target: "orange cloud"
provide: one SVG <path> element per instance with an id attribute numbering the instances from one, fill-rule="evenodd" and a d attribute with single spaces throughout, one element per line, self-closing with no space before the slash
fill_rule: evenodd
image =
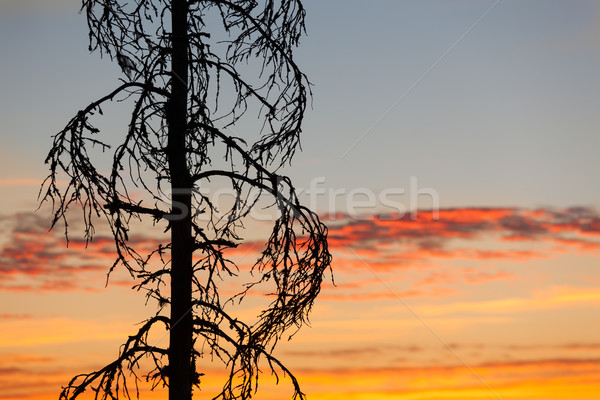
<path id="1" fill-rule="evenodd" d="M 88 243 L 78 238 L 71 238 L 67 247 L 64 236 L 61 231 L 48 231 L 48 220 L 35 213 L 20 213 L 11 217 L 3 216 L 0 220 L 11 227 L 0 250 L 0 289 L 14 291 L 49 291 L 96 290 L 100 289 L 97 284 L 104 281 L 106 274 L 116 258 L 114 240 L 110 237 L 99 235 Z M 157 246 L 158 242 L 153 238 L 132 237 L 131 242 L 138 249 L 149 252 Z"/>
<path id="2" fill-rule="evenodd" d="M 473 239 L 496 235 L 505 240 L 528 240 L 549 238 L 558 239 L 566 238 L 562 234 L 577 233 L 600 237 L 600 218 L 594 210 L 583 208 L 574 208 L 561 211 L 546 210 L 542 209 L 533 211 L 511 208 L 488 209 L 484 208 L 439 209 L 439 219 L 434 220 L 432 213 L 422 212 L 417 219 L 411 219 L 409 215 L 397 216 L 374 216 L 361 219 L 339 218 L 331 222 L 329 235 L 331 247 L 336 248 L 351 243 L 357 248 L 373 248 L 384 244 L 408 242 L 416 244 L 420 249 L 436 250 L 443 249 L 445 244 L 451 239 Z"/>
<path id="3" fill-rule="evenodd" d="M 433 219 L 433 213 L 421 211 L 414 221 L 409 215 L 374 216 L 355 219 L 341 215 L 329 216 L 329 245 L 334 255 L 334 269 L 340 272 L 354 273 L 368 268 L 385 273 L 409 266 L 430 266 L 445 260 L 506 260 L 523 261 L 556 256 L 560 251 L 575 249 L 596 253 L 600 247 L 600 217 L 594 210 L 586 208 L 571 208 L 563 210 L 542 209 L 530 210 L 515 208 L 454 208 L 439 210 L 439 219 Z M 114 242 L 110 236 L 100 234 L 86 246 L 85 240 L 71 239 L 69 250 L 64 247 L 64 239 L 59 232 L 47 232 L 48 220 L 37 214 L 22 213 L 12 216 L 0 216 L 0 220 L 11 223 L 12 227 L 0 254 L 0 288 L 7 290 L 53 290 L 58 291 L 82 289 L 93 290 L 81 277 L 102 276 L 115 259 Z M 260 241 L 249 241 L 226 251 L 226 255 L 238 260 L 242 269 L 249 269 L 263 245 Z M 482 275 L 462 274 L 463 282 L 476 284 L 511 278 L 505 271 L 487 271 Z M 154 250 L 158 244 L 157 238 L 132 236 L 132 242 L 141 252 Z M 533 240 L 547 247 L 522 248 Z M 386 294 L 371 294 L 372 298 L 390 296 Z"/>
<path id="4" fill-rule="evenodd" d="M 344 261 L 340 267 L 345 268 L 348 259 L 366 260 L 374 268 L 380 270 L 430 262 L 436 259 L 460 259 L 483 260 L 511 259 L 521 261 L 537 258 L 549 257 L 547 249 L 523 249 L 518 246 L 533 240 L 554 245 L 554 251 L 573 247 L 583 250 L 594 251 L 600 249 L 600 218 L 594 210 L 583 208 L 575 208 L 559 211 L 542 209 L 528 210 L 513 208 L 461 208 L 457 209 L 443 209 L 439 211 L 439 220 L 434 220 L 432 213 L 421 212 L 418 218 L 413 220 L 409 215 L 399 216 L 373 216 L 359 220 L 339 216 L 330 222 L 329 243 L 334 252 L 342 253 Z M 493 248 L 458 247 L 477 240 L 490 242 Z M 507 243 L 513 243 L 515 248 L 506 248 Z"/>

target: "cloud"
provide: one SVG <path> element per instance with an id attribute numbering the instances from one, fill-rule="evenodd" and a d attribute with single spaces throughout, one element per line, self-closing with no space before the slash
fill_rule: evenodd
<path id="1" fill-rule="evenodd" d="M 329 216 L 329 245 L 334 255 L 334 272 L 342 278 L 336 290 L 325 290 L 321 299 L 342 301 L 357 300 L 364 301 L 410 297 L 445 297 L 457 295 L 457 284 L 484 285 L 501 281 L 513 283 L 521 278 L 514 266 L 536 260 L 546 260 L 570 254 L 580 256 L 582 251 L 592 256 L 600 256 L 600 218 L 594 209 L 576 207 L 561 210 L 549 209 L 491 208 L 456 208 L 439 210 L 439 219 L 433 219 L 433 213 L 421 211 L 415 220 L 409 215 L 376 215 L 354 219 L 346 215 Z M 393 284 L 394 291 L 382 286 L 392 284 L 390 280 L 399 276 L 411 277 L 405 284 Z M 510 261 L 499 266 L 495 261 Z M 373 273 L 377 276 L 379 282 L 373 280 Z M 354 277 L 348 285 L 348 277 Z"/>
<path id="2" fill-rule="evenodd" d="M 563 252 L 584 251 L 594 255 L 600 250 L 600 217 L 596 211 L 588 208 L 576 207 L 561 210 L 549 209 L 489 208 L 455 208 L 439 210 L 439 219 L 434 219 L 431 212 L 420 211 L 416 220 L 409 215 L 377 215 L 355 219 L 342 215 L 328 218 L 330 248 L 334 254 L 334 269 L 341 274 L 377 272 L 389 275 L 400 268 L 415 267 L 431 267 L 450 260 L 490 261 L 507 260 L 518 262 L 555 257 Z M 83 282 L 93 277 L 99 283 L 115 259 L 114 240 L 100 226 L 98 235 L 86 246 L 85 240 L 74 238 L 66 249 L 63 235 L 58 231 L 48 232 L 49 220 L 40 214 L 20 213 L 10 216 L 0 216 L 5 238 L 0 254 L 0 289 L 17 291 L 38 290 L 50 291 L 93 290 L 101 288 Z M 459 277 L 461 283 L 484 284 L 495 281 L 513 279 L 514 275 L 506 270 L 464 271 L 459 274 L 438 273 L 421 279 L 420 285 L 403 289 L 403 296 L 444 295 L 440 288 L 425 291 L 421 285 L 439 283 L 451 283 Z M 363 276 L 350 283 L 342 281 L 338 293 L 323 295 L 333 300 L 393 298 L 394 294 L 356 290 L 359 286 L 365 288 L 373 284 L 372 276 L 367 278 Z M 264 243 L 257 241 L 249 241 L 226 251 L 226 255 L 240 261 L 240 267 L 247 269 L 252 265 Z M 135 236 L 131 241 L 141 253 L 155 249 L 159 242 L 151 236 Z M 81 227 L 76 219 L 70 229 L 77 231 Z"/>
<path id="3" fill-rule="evenodd" d="M 65 372 L 64 368 L 55 366 L 52 368 L 48 366 L 42 369 L 29 366 L 25 367 L 14 367 L 0 368 L 0 399 L 12 400 L 16 399 L 31 400 L 45 400 L 56 399 L 62 387 L 75 375 L 75 371 L 71 372 Z"/>
<path id="4" fill-rule="evenodd" d="M 348 358 L 365 357 L 376 357 L 391 352 L 416 353 L 424 351 L 422 347 L 414 345 L 410 346 L 377 346 L 355 347 L 347 347 L 334 349 L 320 350 L 307 350 L 287 351 L 285 354 L 296 357 L 321 358 L 340 358 L 344 359 Z"/>
<path id="5" fill-rule="evenodd" d="M 381 270 L 440 259 L 496 260 L 505 259 L 525 261 L 530 259 L 548 257 L 548 249 L 538 249 L 522 248 L 533 241 L 553 247 L 553 251 L 576 248 L 593 251 L 600 249 L 600 217 L 594 210 L 586 208 L 570 208 L 565 210 L 502 208 L 457 208 L 439 210 L 439 219 L 433 219 L 432 213 L 421 212 L 417 219 L 411 219 L 410 215 L 380 216 L 376 215 L 358 220 L 340 216 L 330 222 L 329 235 L 329 244 L 332 250 L 342 254 L 342 259 L 357 259 L 367 261 L 374 269 Z M 482 248 L 478 242 L 493 242 L 492 248 Z"/>
<path id="6" fill-rule="evenodd" d="M 449 348 L 457 353 L 464 354 L 468 351 L 477 350 L 479 360 L 489 354 L 502 354 L 513 353 L 523 358 L 525 354 L 532 352 L 554 356 L 553 360 L 566 360 L 565 363 L 575 363 L 600 355 L 600 343 L 595 342 L 567 343 L 555 343 L 501 344 L 485 343 L 450 343 L 446 346 L 441 344 L 432 346 L 410 344 L 402 345 L 380 344 L 357 344 L 352 347 L 329 347 L 325 349 L 309 350 L 290 350 L 285 352 L 286 356 L 308 359 L 311 364 L 317 359 L 346 362 L 348 358 L 359 360 L 364 363 L 367 359 L 377 359 L 382 364 L 388 363 L 388 358 L 398 359 L 398 356 L 408 354 L 411 358 L 401 358 L 405 360 L 410 359 L 413 363 L 417 361 L 416 355 L 426 355 L 448 353 Z M 503 360 L 505 361 L 480 361 L 478 365 L 482 366 L 499 365 L 522 365 L 530 362 L 528 361 Z M 572 357 L 578 354 L 581 358 Z M 339 344 L 331 344 L 331 346 L 336 346 Z M 542 360 L 547 363 L 547 359 Z"/>
<path id="7" fill-rule="evenodd" d="M 30 319 L 34 317 L 32 314 L 0 314 L 0 320 L 17 320 Z"/>
<path id="8" fill-rule="evenodd" d="M 10 375 L 17 374 L 25 372 L 25 370 L 21 368 L 11 367 L 0 367 L 0 375 Z"/>
<path id="9" fill-rule="evenodd" d="M 458 208 L 439 210 L 439 218 L 434 220 L 431 213 L 422 211 L 416 219 L 411 219 L 410 215 L 386 216 L 375 215 L 367 219 L 338 218 L 330 224 L 329 238 L 331 247 L 343 246 L 349 242 L 354 242 L 354 247 L 372 249 L 384 245 L 406 241 L 416 244 L 420 249 L 433 250 L 442 249 L 449 239 L 475 239 L 490 235 L 496 235 L 503 239 L 534 240 L 548 238 L 564 239 L 566 234 L 581 234 L 593 236 L 600 240 L 600 217 L 594 210 L 585 208 L 572 208 L 560 211 L 544 209 L 532 210 L 513 208 Z"/>
<path id="10" fill-rule="evenodd" d="M 511 280 L 515 278 L 515 274 L 503 271 L 494 272 L 480 271 L 473 268 L 463 268 L 458 273 L 442 270 L 434 271 L 424 278 L 415 283 L 417 287 L 429 285 L 446 284 L 452 284 L 460 282 L 465 282 L 471 284 L 478 284 L 487 283 L 498 280 Z"/>
<path id="11" fill-rule="evenodd" d="M 324 292 L 319 295 L 319 300 L 350 301 L 373 301 L 389 299 L 393 299 L 415 297 L 419 297 L 425 295 L 424 292 L 413 290 L 401 291 L 395 292 L 387 291 L 383 291 L 360 293 L 342 293 L 335 291 Z"/>
<path id="12" fill-rule="evenodd" d="M 468 367 L 463 364 L 458 363 L 443 365 L 407 365 L 395 367 L 384 367 L 362 368 L 358 367 L 340 368 L 331 372 L 343 374 L 365 373 L 384 374 L 390 377 L 403 373 L 415 373 L 428 372 L 434 374 L 441 374 L 453 371 L 461 371 L 469 373 L 469 367 L 476 371 L 484 369 L 512 370 L 513 371 L 525 368 L 531 369 L 532 374 L 538 368 L 550 367 L 567 370 L 574 366 L 579 366 L 585 368 L 592 367 L 593 369 L 600 370 L 600 358 L 543 358 L 539 359 L 507 360 L 501 360 L 487 361 L 475 364 Z M 315 368 L 305 368 L 304 372 L 311 373 L 322 372 L 322 370 Z M 420 347 L 416 347 L 415 353 L 421 351 Z"/>
<path id="13" fill-rule="evenodd" d="M 5 226 L 4 242 L 0 250 L 0 289 L 14 291 L 60 291 L 85 290 L 100 290 L 105 282 L 106 274 L 116 259 L 114 239 L 103 234 L 100 226 L 100 233 L 89 243 L 80 238 L 72 237 L 67 245 L 63 233 L 58 230 L 48 231 L 50 220 L 37 213 L 18 213 L 12 216 L 0 216 L 0 220 Z M 137 236 L 131 238 L 131 244 L 141 251 L 152 251 L 158 244 L 156 239 Z M 78 223 L 73 222 L 73 231 L 77 231 Z"/>

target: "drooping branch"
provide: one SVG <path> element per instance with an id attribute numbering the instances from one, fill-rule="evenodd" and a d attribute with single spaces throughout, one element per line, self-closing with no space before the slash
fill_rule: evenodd
<path id="1" fill-rule="evenodd" d="M 86 390 L 94 391 L 94 400 L 111 400 L 123 395 L 128 399 L 132 399 L 128 377 L 133 377 L 136 397 L 140 396 L 137 382 L 141 379 L 135 373 L 135 369 L 139 368 L 140 361 L 144 358 L 149 358 L 153 365 L 153 369 L 146 375 L 146 380 L 152 383 L 153 387 L 167 384 L 162 359 L 167 353 L 166 349 L 153 346 L 148 343 L 148 335 L 150 330 L 156 323 L 161 322 L 167 329 L 170 323 L 168 318 L 157 315 L 144 323 L 135 336 L 130 336 L 123 346 L 119 356 L 116 360 L 97 371 L 91 373 L 78 375 L 72 378 L 68 385 L 64 387 L 60 395 L 60 400 L 71 400 L 75 399 Z"/>
<path id="2" fill-rule="evenodd" d="M 255 333 L 251 327 L 236 318 L 232 317 L 220 307 L 215 306 L 214 304 L 202 301 L 195 301 L 195 305 L 199 306 L 205 313 L 208 309 L 216 316 L 209 320 L 200 317 L 195 319 L 196 332 L 205 337 L 211 344 L 211 348 L 225 363 L 230 371 L 228 379 L 222 390 L 214 399 L 249 399 L 257 392 L 261 358 L 265 359 L 271 371 L 279 382 L 278 369 L 291 380 L 294 388 L 293 399 L 306 399 L 300 388 L 299 382 L 290 370 L 267 350 L 261 343 L 257 343 Z M 233 348 L 233 352 L 228 351 L 225 347 L 219 344 L 219 339 L 224 341 Z M 228 333 L 220 326 L 223 322 L 232 334 Z"/>
<path id="3" fill-rule="evenodd" d="M 178 0 L 176 11 L 171 0 L 82 0 L 89 28 L 90 48 L 116 61 L 124 74 L 121 86 L 84 108 L 55 137 L 47 161 L 51 170 L 40 191 L 41 203 L 48 201 L 53 205 L 52 226 L 64 221 L 66 235 L 68 209 L 82 209 L 86 241 L 92 240 L 97 219 L 104 216 L 115 242 L 116 260 L 109 272 L 122 265 L 137 281 L 135 288 L 158 302 L 159 312 L 134 335 L 127 340 L 117 360 L 96 372 L 76 376 L 63 391 L 62 399 L 74 399 L 87 388 L 94 390 L 96 399 L 130 398 L 126 371 L 136 368 L 143 357 L 151 359 L 153 368 L 145 377 L 154 386 L 168 384 L 178 371 L 160 361 L 168 350 L 155 348 L 146 342 L 148 330 L 158 320 L 174 331 L 179 318 L 164 316 L 165 305 L 173 309 L 174 258 L 193 260 L 191 276 L 178 285 L 193 288 L 190 301 L 195 306 L 181 314 L 192 320 L 194 343 L 207 346 L 229 369 L 229 376 L 218 399 L 248 399 L 256 392 L 261 359 L 277 377 L 277 370 L 290 377 L 294 387 L 293 398 L 304 398 L 296 378 L 270 352 L 287 329 L 297 329 L 306 322 L 332 258 L 327 248 L 327 229 L 313 212 L 301 205 L 290 179 L 277 173 L 281 166 L 290 161 L 299 145 L 299 137 L 311 85 L 294 60 L 293 52 L 304 29 L 305 10 L 299 0 L 260 1 L 232 0 Z M 239 292 L 222 300 L 222 281 L 239 274 L 238 266 L 228 258 L 228 250 L 241 244 L 244 225 L 261 198 L 267 197 L 275 214 L 272 230 L 250 271 L 252 275 Z M 121 141 L 115 146 L 98 138 L 99 130 L 93 124 L 96 113 L 103 114 L 103 104 L 113 101 L 131 105 L 131 115 Z M 240 321 L 226 310 L 235 300 L 241 302 L 252 288 L 264 283 L 271 284 L 270 303 L 253 324 Z M 150 248 L 138 246 L 130 231 L 134 220 L 157 222 L 171 233 L 186 225 L 178 239 L 166 240 Z M 233 205 L 220 214 L 221 205 L 200 190 L 212 179 L 224 179 L 234 193 Z M 224 133 L 252 110 L 257 112 L 263 127 L 242 139 Z M 92 158 L 93 148 L 112 153 L 109 165 L 105 171 Z M 192 348 L 181 359 L 196 367 L 201 354 Z M 257 69 L 246 66 L 253 60 L 260 61 Z M 60 175 L 67 177 L 65 187 L 59 184 Z M 169 21 L 178 12 L 178 24 Z M 191 383 L 199 385 L 198 372 Z M 221 151 L 221 163 L 213 163 Z M 178 223 L 185 213 L 186 224 Z M 175 104 L 179 118 L 173 118 Z M 133 374 L 137 390 L 138 377 Z"/>

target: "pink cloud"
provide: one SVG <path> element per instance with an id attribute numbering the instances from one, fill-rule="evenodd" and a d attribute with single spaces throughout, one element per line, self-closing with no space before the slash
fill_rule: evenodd
<path id="1" fill-rule="evenodd" d="M 99 235 L 88 243 L 81 239 L 71 238 L 68 248 L 63 233 L 56 230 L 48 231 L 48 220 L 36 213 L 20 213 L 10 217 L 4 216 L 0 217 L 3 222 L 10 227 L 6 233 L 4 243 L 0 249 L 0 289 L 12 291 L 52 291 L 99 290 L 104 282 L 106 274 L 116 259 L 114 240 L 110 237 Z M 143 250 L 153 249 L 157 241 L 150 238 L 132 237 L 131 243 Z"/>
<path id="2" fill-rule="evenodd" d="M 329 245 L 334 255 L 334 269 L 343 273 L 355 273 L 369 268 L 384 273 L 411 266 L 430 266 L 445 260 L 505 260 L 521 261 L 554 256 L 556 252 L 575 249 L 596 254 L 600 247 L 600 217 L 594 210 L 586 208 L 571 208 L 563 210 L 543 209 L 530 210 L 515 208 L 453 208 L 439 210 L 439 219 L 434 219 L 432 213 L 420 212 L 418 218 L 413 220 L 409 215 L 363 217 L 360 221 L 341 214 L 329 219 Z M 110 236 L 99 234 L 87 246 L 84 240 L 73 238 L 66 249 L 62 232 L 48 232 L 48 220 L 39 214 L 22 213 L 12 216 L 0 216 L 2 222 L 13 227 L 4 233 L 7 239 L 0 252 L 0 288 L 7 290 L 51 290 L 58 291 L 86 289 L 85 278 L 103 276 L 115 260 L 114 241 Z M 240 259 L 240 268 L 250 268 L 263 246 L 263 242 L 246 242 L 224 253 L 229 257 Z M 466 283 L 479 284 L 511 277 L 502 271 L 486 271 L 477 275 L 462 274 Z M 158 245 L 158 239 L 138 236 L 131 238 L 131 242 L 141 253 L 153 251 Z M 554 245 L 552 251 L 536 248 L 523 250 L 523 245 L 533 241 Z M 480 246 L 483 241 L 497 245 L 488 248 Z"/>
<path id="3" fill-rule="evenodd" d="M 525 210 L 514 208 L 461 208 L 439 210 L 439 220 L 434 220 L 431 213 L 423 212 L 414 220 L 408 215 L 392 218 L 388 216 L 382 217 L 375 215 L 368 219 L 354 220 L 348 217 L 332 220 L 329 232 L 329 243 L 331 248 L 367 260 L 374 260 L 373 265 L 377 267 L 377 262 L 385 259 L 387 265 L 395 263 L 400 266 L 423 260 L 440 259 L 474 259 L 478 260 L 499 259 L 524 260 L 549 256 L 539 251 L 518 249 L 456 248 L 456 244 L 483 239 L 490 239 L 499 242 L 518 243 L 531 241 L 550 242 L 571 248 L 575 246 L 587 250 L 595 250 L 600 248 L 600 218 L 595 211 L 585 208 L 575 208 L 559 211 L 542 209 L 534 210 Z"/>

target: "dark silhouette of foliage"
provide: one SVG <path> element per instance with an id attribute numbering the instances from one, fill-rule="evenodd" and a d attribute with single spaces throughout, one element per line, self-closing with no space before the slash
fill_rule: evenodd
<path id="1" fill-rule="evenodd" d="M 314 213 L 300 204 L 290 179 L 276 173 L 291 160 L 299 144 L 299 136 L 310 91 L 307 79 L 293 60 L 293 51 L 304 30 L 305 10 L 299 0 L 128 0 L 84 0 L 82 9 L 89 26 L 90 49 L 117 62 L 124 74 L 118 87 L 80 111 L 55 137 L 46 162 L 51 170 L 40 191 L 41 202 L 51 202 L 53 209 L 52 227 L 63 221 L 66 235 L 68 210 L 75 208 L 82 210 L 86 240 L 93 240 L 97 220 L 105 217 L 115 241 L 117 258 L 109 273 L 121 266 L 139 281 L 135 287 L 157 302 L 157 310 L 121 348 L 119 358 L 98 371 L 75 376 L 62 391 L 60 399 L 74 399 L 87 390 L 97 399 L 131 398 L 136 396 L 140 379 L 146 379 L 153 387 L 168 386 L 170 400 L 191 400 L 193 387 L 201 384 L 200 358 L 221 359 L 228 371 L 228 377 L 216 399 L 249 399 L 257 390 L 260 365 L 267 366 L 272 373 L 288 376 L 294 386 L 293 398 L 305 398 L 295 377 L 271 352 L 287 330 L 297 331 L 305 322 L 319 292 L 323 276 L 332 261 L 327 245 L 327 230 Z M 227 253 L 242 242 L 241 232 L 252 211 L 264 205 L 264 198 L 276 212 L 271 233 L 255 262 L 248 281 L 236 295 L 221 299 L 219 285 L 240 272 Z M 133 107 L 123 140 L 115 147 L 101 138 L 92 121 L 107 103 L 117 101 Z M 229 307 L 242 301 L 250 290 L 265 284 L 271 285 L 271 302 L 253 323 L 245 323 L 229 312 Z M 164 226 L 171 239 L 148 253 L 136 248 L 129 238 L 134 220 L 149 220 Z M 235 195 L 231 205 L 214 204 L 200 189 L 214 181 L 227 182 Z M 262 123 L 256 131 L 237 138 L 231 131 L 244 116 L 257 116 Z M 151 331 L 167 328 L 171 339 L 168 346 L 150 343 Z M 111 165 L 104 169 L 92 160 L 99 150 L 112 156 Z M 142 360 L 152 365 L 143 378 L 136 373 Z M 66 178 L 67 184 L 61 186 L 58 180 Z"/>

